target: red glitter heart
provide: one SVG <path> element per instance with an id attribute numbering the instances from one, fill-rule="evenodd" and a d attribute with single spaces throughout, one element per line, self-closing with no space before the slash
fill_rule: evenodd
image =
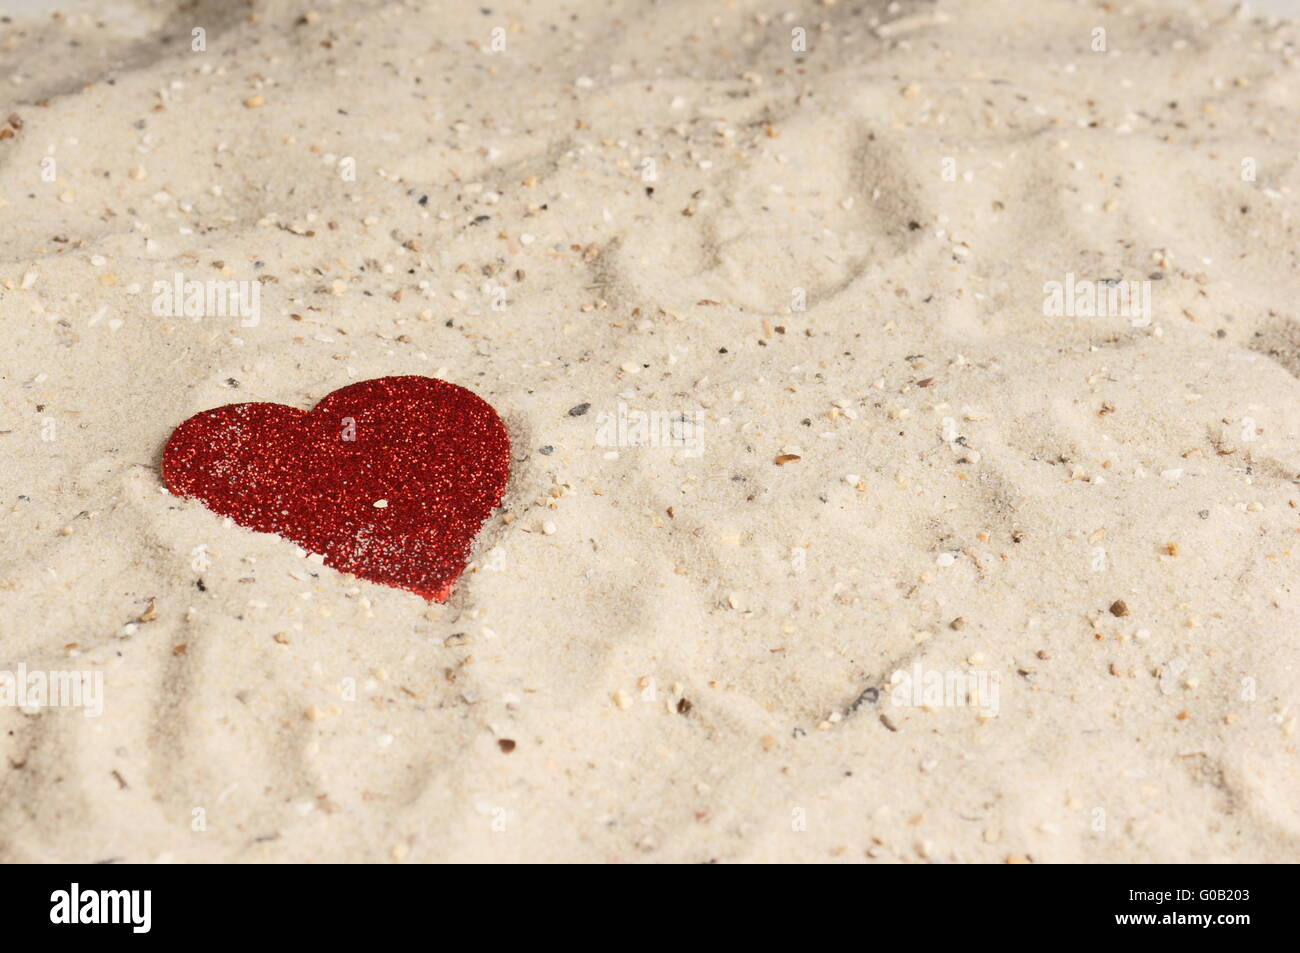
<path id="1" fill-rule="evenodd" d="M 473 538 L 502 497 L 509 473 L 509 437 L 493 407 L 465 388 L 431 378 L 404 376 L 369 380 L 332 391 L 309 412 L 271 403 L 238 403 L 199 413 L 176 427 L 165 448 L 162 467 L 164 481 L 173 494 L 197 500 L 248 529 L 278 534 L 325 558 L 325 565 L 381 584 L 409 590 L 431 600 L 444 601 L 464 568 Z"/>

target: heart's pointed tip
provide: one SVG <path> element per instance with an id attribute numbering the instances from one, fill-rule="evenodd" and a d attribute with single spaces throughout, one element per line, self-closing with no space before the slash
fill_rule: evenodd
<path id="1" fill-rule="evenodd" d="M 452 580 L 446 582 L 435 588 L 427 589 L 411 589 L 414 593 L 431 602 L 445 603 L 450 596 L 456 580 Z"/>

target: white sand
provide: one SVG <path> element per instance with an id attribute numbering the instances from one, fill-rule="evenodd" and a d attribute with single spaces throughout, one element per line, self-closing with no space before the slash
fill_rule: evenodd
<path id="1" fill-rule="evenodd" d="M 0 669 L 102 673 L 104 712 L 0 709 L 0 859 L 11 861 L 1284 861 L 1300 851 L 1300 592 L 1300 320 L 1297 316 L 1297 29 L 1199 2 L 852 2 L 822 5 L 739 2 L 328 3 L 255 2 L 167 17 L 168 4 L 0 22 L 0 87 L 22 127 L 1 143 Z M 344 577 L 162 491 L 156 465 L 171 428 L 196 411 L 247 399 L 307 406 L 347 382 L 398 373 L 444 377 L 489 399 L 509 424 L 518 455 L 504 511 L 480 535 L 478 561 L 445 606 Z M 260 321 L 153 314 L 153 283 L 262 279 Z M 1151 281 L 1152 317 L 1046 315 L 1044 285 L 1068 279 Z M 599 414 L 702 412 L 703 451 L 597 444 Z M 996 705 L 898 705 L 889 676 L 912 668 L 996 685 Z"/>

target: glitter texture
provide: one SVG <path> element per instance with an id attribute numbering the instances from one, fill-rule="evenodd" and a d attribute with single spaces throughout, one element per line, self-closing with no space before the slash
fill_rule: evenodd
<path id="1" fill-rule="evenodd" d="M 249 529 L 278 534 L 325 558 L 325 565 L 380 584 L 405 589 L 432 600 L 444 601 L 463 569 L 474 537 L 501 499 L 509 474 L 509 437 L 495 409 L 469 390 L 440 380 L 414 375 L 367 380 L 332 392 L 308 412 L 270 402 L 234 404 L 199 413 L 176 427 L 163 453 L 163 479 L 173 494 L 198 500 L 215 512 Z"/>

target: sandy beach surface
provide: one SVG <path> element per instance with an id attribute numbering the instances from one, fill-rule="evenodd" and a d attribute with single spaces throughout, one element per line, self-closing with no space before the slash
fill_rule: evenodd
<path id="1" fill-rule="evenodd" d="M 1298 37 L 1285 3 L 1243 9 L 1210 2 L 766 2 L 309 2 L 202 0 L 196 3 L 0 4 L 0 673 L 84 673 L 81 708 L 0 695 L 0 860 L 11 862 L 1281 862 L 1300 857 L 1300 402 Z M 168 435 L 193 413 L 246 400 L 309 407 L 347 383 L 394 375 L 439 377 L 475 391 L 507 422 L 514 454 L 507 493 L 446 604 L 339 574 L 283 538 L 250 532 L 163 488 L 159 465 Z"/>

